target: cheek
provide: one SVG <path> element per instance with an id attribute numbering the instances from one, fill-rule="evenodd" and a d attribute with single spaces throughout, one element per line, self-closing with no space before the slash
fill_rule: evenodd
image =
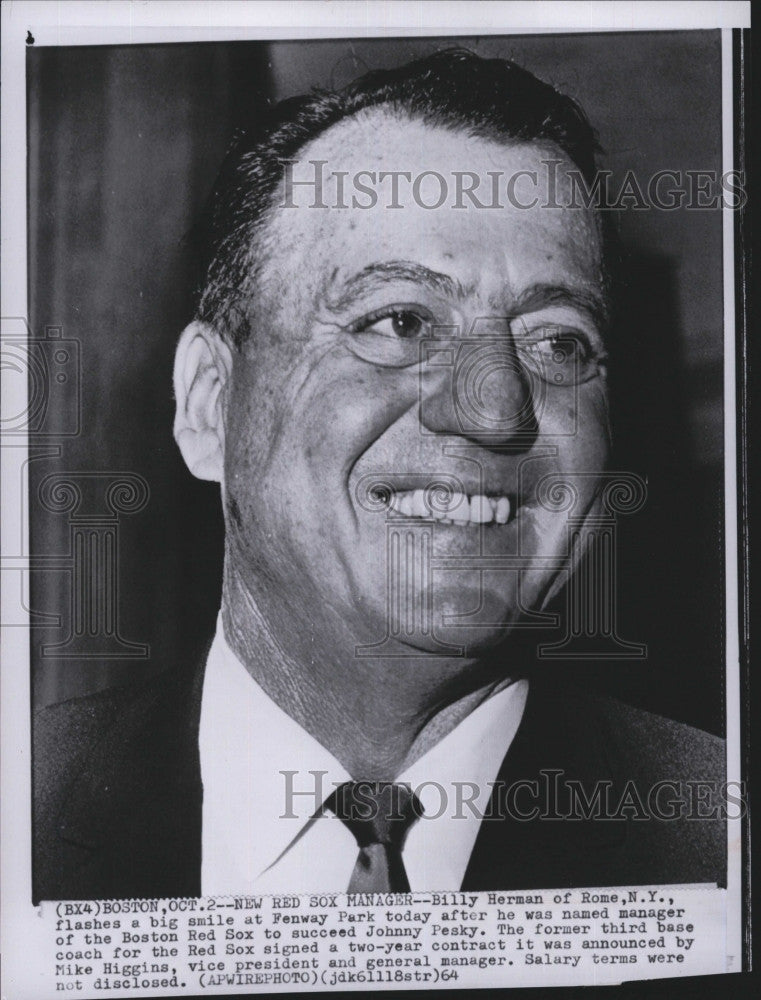
<path id="1" fill-rule="evenodd" d="M 611 430 L 609 405 L 606 380 L 600 376 L 582 389 L 579 424 L 581 431 L 586 426 L 589 430 L 588 436 L 590 445 L 594 442 L 599 452 L 607 459 L 611 446 Z"/>
<path id="2" fill-rule="evenodd" d="M 610 449 L 610 431 L 607 396 L 604 379 L 599 378 L 580 386 L 574 391 L 555 390 L 548 393 L 539 412 L 540 443 L 542 436 L 558 448 L 557 465 L 567 470 L 593 474 L 601 472 L 605 467 Z"/>
<path id="3" fill-rule="evenodd" d="M 359 361 L 352 356 L 329 368 L 325 367 L 311 383 L 311 391 L 300 396 L 290 413 L 287 426 L 283 428 L 283 444 L 297 460 L 306 459 L 318 475 L 327 475 L 330 469 L 338 468 L 347 475 L 356 463 L 391 426 L 417 401 L 417 381 L 407 373 L 398 370 L 378 369 Z"/>
<path id="4" fill-rule="evenodd" d="M 226 452 L 226 494 L 235 501 L 244 524 L 277 526 L 277 535 L 284 540 L 308 521 L 319 536 L 326 510 L 333 516 L 351 502 L 352 475 L 357 465 L 383 435 L 417 400 L 417 378 L 408 372 L 390 369 L 377 369 L 345 354 L 337 356 L 335 351 L 322 356 L 322 363 L 294 373 L 294 377 L 279 386 L 277 392 L 262 393 L 254 375 L 249 383 L 239 378 L 231 403 Z M 320 513 L 315 519 L 305 515 L 304 497 L 313 499 L 310 509 Z"/>

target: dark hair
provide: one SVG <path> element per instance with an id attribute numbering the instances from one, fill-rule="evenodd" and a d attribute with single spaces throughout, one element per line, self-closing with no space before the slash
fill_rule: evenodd
<path id="1" fill-rule="evenodd" d="M 222 166 L 196 233 L 201 272 L 197 295 L 196 317 L 211 324 L 238 346 L 246 339 L 255 281 L 262 262 L 256 241 L 283 175 L 282 161 L 292 159 L 305 145 L 333 125 L 365 109 L 382 106 L 392 112 L 434 126 L 463 132 L 471 137 L 553 143 L 571 159 L 591 188 L 598 148 L 595 133 L 578 104 L 516 64 L 503 59 L 484 59 L 464 49 L 448 49 L 390 70 L 371 71 L 339 91 L 320 90 L 280 102 L 252 129 L 240 130 Z"/>

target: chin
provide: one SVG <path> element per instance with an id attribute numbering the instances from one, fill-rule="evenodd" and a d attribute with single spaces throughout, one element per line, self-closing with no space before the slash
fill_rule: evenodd
<path id="1" fill-rule="evenodd" d="M 396 606 L 390 609 L 373 607 L 375 624 L 367 634 L 374 633 L 374 640 L 364 645 L 362 655 L 405 655 L 404 651 L 442 655 L 459 659 L 464 655 L 471 656 L 493 649 L 501 644 L 510 633 L 514 624 L 521 616 L 516 599 L 516 588 L 505 588 L 503 578 L 501 591 L 479 585 L 472 573 L 460 581 L 449 580 L 446 585 L 429 589 L 415 588 L 398 595 Z"/>
<path id="2" fill-rule="evenodd" d="M 520 584 L 517 573 L 489 571 L 480 573 L 472 571 L 436 573 L 431 586 L 421 587 L 417 580 L 408 587 L 404 583 L 386 596 L 384 585 L 372 590 L 373 598 L 355 596 L 355 607 L 364 607 L 362 632 L 366 638 L 357 655 L 399 656 L 421 654 L 435 654 L 457 658 L 477 656 L 499 647 L 542 602 L 541 596 L 550 584 L 545 571 L 523 570 Z"/>
<path id="3" fill-rule="evenodd" d="M 501 574 L 500 589 L 490 586 L 488 576 L 484 573 L 484 579 L 474 578 L 474 574 L 467 574 L 465 579 L 448 581 L 446 586 L 437 588 L 433 596 L 435 634 L 438 639 L 467 649 L 467 655 L 472 655 L 495 648 L 510 634 L 515 623 L 521 616 L 518 604 L 518 590 L 515 579 Z"/>

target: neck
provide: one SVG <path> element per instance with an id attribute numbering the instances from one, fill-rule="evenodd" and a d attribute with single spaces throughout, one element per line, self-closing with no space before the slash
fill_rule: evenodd
<path id="1" fill-rule="evenodd" d="M 255 595 L 226 563 L 223 589 L 222 616 L 226 640 L 253 678 L 278 705 L 333 754 L 355 780 L 391 781 L 446 735 L 486 699 L 508 685 L 523 672 L 511 669 L 509 678 L 505 678 L 505 653 L 481 659 L 430 655 L 412 649 L 409 656 L 358 658 L 353 654 L 358 638 L 348 633 L 343 617 L 323 606 L 319 623 L 278 602 L 268 602 L 264 594 Z"/>

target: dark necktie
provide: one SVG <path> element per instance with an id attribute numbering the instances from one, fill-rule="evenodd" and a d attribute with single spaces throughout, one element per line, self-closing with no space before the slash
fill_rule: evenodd
<path id="1" fill-rule="evenodd" d="M 415 820 L 423 815 L 423 806 L 408 786 L 386 782 L 358 781 L 340 785 L 324 805 L 344 822 L 357 841 L 359 852 L 347 891 L 351 893 L 372 892 L 408 892 L 410 888 L 401 853 L 406 835 Z"/>

